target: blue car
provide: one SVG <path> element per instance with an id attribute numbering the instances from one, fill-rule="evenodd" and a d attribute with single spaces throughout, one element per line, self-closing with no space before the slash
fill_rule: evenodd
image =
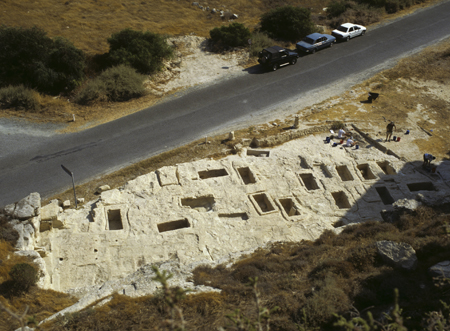
<path id="1" fill-rule="evenodd" d="M 301 41 L 296 44 L 296 48 L 298 52 L 309 53 L 314 54 L 316 51 L 326 47 L 331 47 L 336 41 L 336 37 L 326 34 L 314 33 L 307 36 Z"/>

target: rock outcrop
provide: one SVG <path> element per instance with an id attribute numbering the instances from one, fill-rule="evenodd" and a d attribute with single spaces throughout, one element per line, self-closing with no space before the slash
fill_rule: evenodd
<path id="1" fill-rule="evenodd" d="M 22 220 L 14 217 L 18 204 L 4 209 L 21 235 L 17 249 L 36 251 L 44 261 L 50 288 L 83 297 L 94 289 L 103 288 L 101 284 L 115 284 L 111 289 L 129 295 L 139 295 L 151 289 L 141 290 L 123 281 L 130 274 L 148 265 L 170 261 L 183 265 L 193 265 L 199 262 L 213 264 L 229 255 L 251 250 L 271 242 L 284 241 L 315 240 L 326 229 L 338 232 L 347 224 L 369 220 L 381 220 L 381 213 L 403 208 L 414 209 L 416 195 L 446 197 L 449 188 L 442 181 L 430 179 L 403 161 L 370 147 L 357 149 L 353 148 L 333 147 L 333 141 L 326 143 L 324 137 L 310 135 L 271 149 L 240 148 L 239 153 L 220 160 L 209 159 L 163 167 L 154 172 L 139 177 L 118 189 L 102 190 L 98 199 L 76 209 L 62 209 L 57 201 L 36 210 L 35 206 L 41 204 L 27 199 L 30 218 Z M 390 251 L 384 255 L 403 268 L 414 268 L 415 261 L 403 258 L 408 249 L 390 244 Z M 271 145 L 271 140 L 258 141 L 258 145 Z M 248 141 L 241 141 L 240 146 L 248 146 Z M 298 130 L 301 136 L 308 133 Z"/>
<path id="2" fill-rule="evenodd" d="M 378 251 L 378 253 L 385 262 L 390 265 L 396 268 L 407 270 L 414 270 L 417 266 L 417 258 L 414 249 L 409 244 L 403 243 L 398 243 L 390 241 L 380 241 L 376 243 Z"/>

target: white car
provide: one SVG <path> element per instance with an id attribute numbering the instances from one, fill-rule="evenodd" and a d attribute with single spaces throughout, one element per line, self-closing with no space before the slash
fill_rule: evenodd
<path id="1" fill-rule="evenodd" d="M 336 39 L 340 40 L 344 40 L 348 41 L 348 40 L 357 36 L 361 36 L 365 34 L 366 30 L 367 29 L 363 26 L 351 23 L 345 23 L 341 25 L 336 29 L 332 31 L 332 36 L 336 37 Z"/>

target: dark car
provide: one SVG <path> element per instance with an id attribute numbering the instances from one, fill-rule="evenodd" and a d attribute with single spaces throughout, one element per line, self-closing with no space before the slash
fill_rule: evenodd
<path id="1" fill-rule="evenodd" d="M 309 53 L 314 54 L 316 51 L 326 47 L 330 47 L 336 42 L 336 38 L 332 36 L 327 34 L 314 33 L 307 36 L 301 41 L 296 44 L 296 48 L 298 52 Z"/>
<path id="2" fill-rule="evenodd" d="M 258 62 L 264 67 L 275 71 L 281 66 L 285 65 L 290 64 L 294 65 L 297 61 L 298 55 L 297 53 L 281 47 L 279 46 L 271 46 L 273 47 L 266 48 L 259 52 Z"/>

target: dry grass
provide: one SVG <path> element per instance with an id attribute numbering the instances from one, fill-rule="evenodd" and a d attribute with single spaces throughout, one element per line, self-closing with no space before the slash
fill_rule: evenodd
<path id="1" fill-rule="evenodd" d="M 30 327 L 34 326 L 33 321 L 40 321 L 69 306 L 75 303 L 77 300 L 63 293 L 50 290 L 44 290 L 40 289 L 35 286 L 31 288 L 29 292 L 18 295 L 11 292 L 11 280 L 9 274 L 10 269 L 15 265 L 19 263 L 28 263 L 32 264 L 27 257 L 15 255 L 13 247 L 10 244 L 0 240 L 0 300 L 4 306 L 16 313 L 22 313 L 27 305 L 29 310 L 26 318 L 31 320 Z M 19 323 L 2 310 L 0 310 L 0 330 L 14 330 L 20 327 Z"/>
<path id="2" fill-rule="evenodd" d="M 0 19 L 4 25 L 30 27 L 35 25 L 44 29 L 51 36 L 62 36 L 74 42 L 77 47 L 91 54 L 108 52 L 108 46 L 106 40 L 110 35 L 125 28 L 130 28 L 138 30 L 147 30 L 158 33 L 172 35 L 184 35 L 192 33 L 207 37 L 211 29 L 224 23 L 218 14 L 214 15 L 207 11 L 203 11 L 192 5 L 192 1 L 185 0 L 133 1 L 102 0 L 92 1 L 65 1 L 45 0 L 37 2 L 29 0 L 19 1 L 6 0 L 2 2 L 2 9 L 0 13 Z M 237 13 L 240 21 L 251 28 L 255 27 L 265 8 L 259 0 L 235 0 L 217 1 L 213 0 L 206 3 L 208 7 Z"/>
<path id="3" fill-rule="evenodd" d="M 271 330 L 298 330 L 297 323 L 310 328 L 317 327 L 321 330 L 334 330 L 332 313 L 337 313 L 349 316 L 359 311 L 370 310 L 377 318 L 393 303 L 394 288 L 400 288 L 400 306 L 404 309 L 403 316 L 412 316 L 407 322 L 408 328 L 418 330 L 425 312 L 440 309 L 439 300 L 449 300 L 447 292 L 435 286 L 427 272 L 428 268 L 435 263 L 450 258 L 450 242 L 446 229 L 450 221 L 450 215 L 422 206 L 414 212 L 398 215 L 392 224 L 380 222 L 369 222 L 347 227 L 339 236 L 328 230 L 316 242 L 277 243 L 268 249 L 260 249 L 251 255 L 228 268 L 222 265 L 215 268 L 200 266 L 194 272 L 194 283 L 211 286 L 221 289 L 222 293 L 207 293 L 188 295 L 180 304 L 187 323 L 187 330 L 212 330 L 228 324 L 226 316 L 237 309 L 249 318 L 255 320 L 256 314 L 252 292 L 247 285 L 249 278 L 257 276 L 261 303 L 265 308 L 279 308 L 271 314 Z M 160 330 L 162 321 L 168 318 L 161 294 L 135 299 L 118 295 L 109 303 L 95 310 L 90 308 L 45 326 L 49 330 L 64 330 L 137 329 Z M 413 272 L 406 273 L 386 265 L 378 258 L 374 244 L 379 240 L 391 240 L 410 243 L 416 251 L 419 262 L 418 268 Z M 443 206 L 442 210 L 449 210 L 450 206 Z M 308 321 L 305 325 L 304 312 Z"/>

